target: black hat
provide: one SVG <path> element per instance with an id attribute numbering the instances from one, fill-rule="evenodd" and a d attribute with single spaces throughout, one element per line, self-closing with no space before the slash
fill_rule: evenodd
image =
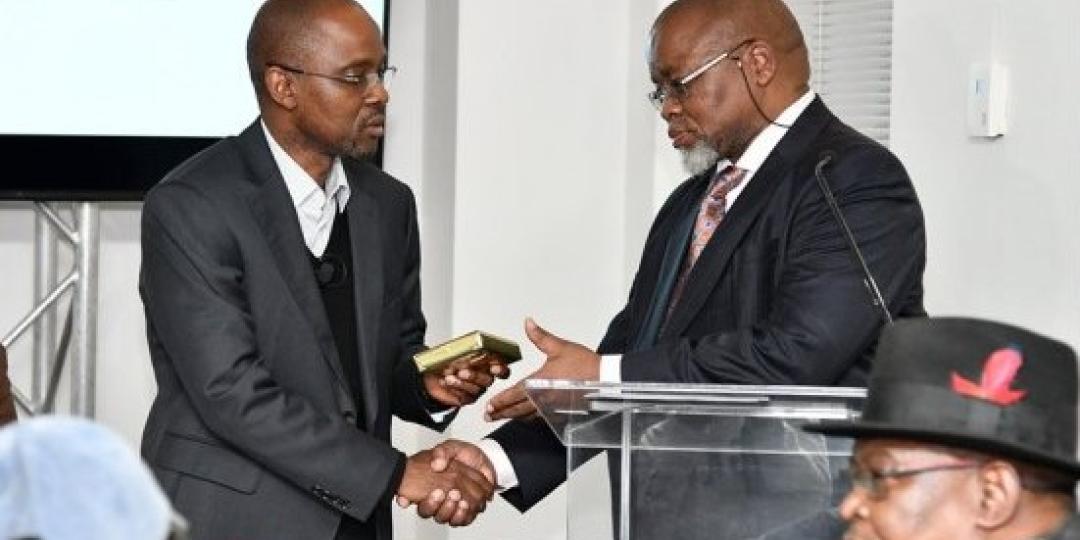
<path id="1" fill-rule="evenodd" d="M 806 431 L 859 438 L 881 437 L 917 440 L 980 452 L 1036 464 L 1080 476 L 1080 464 L 1076 460 L 1078 391 L 1077 360 L 1075 352 L 1063 343 L 1013 326 L 983 320 L 956 318 L 933 318 L 900 320 L 883 329 L 870 378 L 867 402 L 859 420 L 853 421 L 829 421 L 805 426 Z"/>

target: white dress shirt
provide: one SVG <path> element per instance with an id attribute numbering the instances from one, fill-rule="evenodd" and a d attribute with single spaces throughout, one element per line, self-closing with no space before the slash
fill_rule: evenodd
<path id="1" fill-rule="evenodd" d="M 305 244 L 315 257 L 321 257 L 327 247 L 336 215 L 344 211 L 350 195 L 350 190 L 340 157 L 335 157 L 323 188 L 284 150 L 271 134 L 264 123 L 261 123 L 272 155 L 285 183 L 296 210 Z"/>
<path id="2" fill-rule="evenodd" d="M 816 93 L 810 90 L 794 102 L 752 140 L 743 154 L 734 165 L 747 171 L 743 181 L 726 195 L 725 212 L 728 211 L 787 132 L 788 128 L 776 124 L 791 126 L 814 100 Z M 493 439 L 484 439 L 478 445 L 492 463 L 496 473 L 497 484 L 501 490 L 510 489 L 519 485 L 516 472 L 504 449 Z M 621 365 L 622 355 L 605 355 L 601 357 L 599 378 L 601 382 L 621 382 Z M 714 174 L 732 164 L 729 159 L 723 159 L 717 164 Z"/>

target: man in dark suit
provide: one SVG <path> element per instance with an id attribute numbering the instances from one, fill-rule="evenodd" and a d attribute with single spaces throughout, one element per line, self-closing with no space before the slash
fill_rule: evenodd
<path id="1" fill-rule="evenodd" d="M 901 163 L 887 149 L 842 123 L 810 89 L 808 51 L 795 19 L 781 0 L 677 0 L 660 15 L 653 27 L 649 68 L 657 90 L 650 96 L 669 126 L 668 133 L 693 175 L 671 194 L 653 223 L 626 306 L 614 318 L 596 351 L 556 336 L 527 320 L 526 333 L 548 359 L 533 378 L 650 382 L 859 386 L 866 382 L 872 348 L 883 322 L 880 307 L 873 305 L 860 270 L 815 178 L 819 168 L 826 176 L 893 317 L 924 316 L 921 282 L 925 256 L 923 215 L 913 187 Z M 487 409 L 491 419 L 518 418 L 494 432 L 483 457 L 470 448 L 447 445 L 440 451 L 467 463 L 493 463 L 506 498 L 518 508 L 528 509 L 563 481 L 566 473 L 565 450 L 546 426 L 519 420 L 536 413 L 519 384 L 491 399 Z M 709 493 L 708 479 L 691 473 L 680 489 Z"/>
<path id="2" fill-rule="evenodd" d="M 248 62 L 262 117 L 237 137 L 227 138 L 178 167 L 147 195 L 143 217 L 141 292 L 158 392 L 145 427 L 141 451 L 179 511 L 189 519 L 194 538 L 390 539 L 390 504 L 395 495 L 415 502 L 436 493 L 457 505 L 451 523 L 468 524 L 492 494 L 493 486 L 481 472 L 454 463 L 445 473 L 432 471 L 430 450 L 408 457 L 389 445 L 392 415 L 441 430 L 452 417 L 452 408 L 470 403 L 507 369 L 499 358 L 440 374 L 419 374 L 410 357 L 424 347 L 425 321 L 420 310 L 419 249 L 415 202 L 408 187 L 364 161 L 378 146 L 387 101 L 385 51 L 377 26 L 353 0 L 268 0 L 256 15 L 248 41 Z"/>

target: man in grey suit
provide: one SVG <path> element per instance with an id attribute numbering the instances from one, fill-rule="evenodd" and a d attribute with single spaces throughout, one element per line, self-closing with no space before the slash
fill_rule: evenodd
<path id="1" fill-rule="evenodd" d="M 178 510 L 190 520 L 194 538 L 390 539 L 390 501 L 396 496 L 415 502 L 437 493 L 458 503 L 451 524 L 466 525 L 483 509 L 494 489 L 488 475 L 455 463 L 445 473 L 432 471 L 430 450 L 407 457 L 389 444 L 392 415 L 438 429 L 445 427 L 455 408 L 473 402 L 507 368 L 499 357 L 437 374 L 419 374 L 410 357 L 422 348 L 426 324 L 420 309 L 419 252 L 416 206 L 409 188 L 363 160 L 377 149 L 387 101 L 385 51 L 378 28 L 365 11 L 353 0 L 268 0 L 257 13 L 248 41 L 248 63 L 262 116 L 237 137 L 229 137 L 179 166 L 147 195 L 143 216 L 140 291 L 145 305 L 148 339 L 158 390 L 143 434 L 142 453 Z"/>

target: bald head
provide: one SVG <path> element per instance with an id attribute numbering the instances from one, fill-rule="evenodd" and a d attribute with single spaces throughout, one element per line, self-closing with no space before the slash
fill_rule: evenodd
<path id="1" fill-rule="evenodd" d="M 808 52 L 802 32 L 794 16 L 783 0 L 677 0 L 664 9 L 653 25 L 653 43 L 655 47 L 659 35 L 667 29 L 677 29 L 689 39 L 699 40 L 701 46 L 716 50 L 722 47 L 731 47 L 743 40 L 752 39 L 762 41 L 770 45 L 782 67 L 779 71 L 779 76 L 794 87 L 805 88 L 808 83 L 810 74 Z"/>
<path id="2" fill-rule="evenodd" d="M 350 0 L 267 0 L 258 11 L 249 33 L 247 44 L 247 59 L 250 76 L 258 98 L 261 103 L 267 94 L 263 79 L 266 63 L 280 63 L 294 66 L 305 65 L 307 60 L 318 53 L 323 37 L 316 22 L 337 10 L 356 10 L 370 22 L 370 31 L 378 35 L 379 30 L 376 24 L 357 2 Z"/>

